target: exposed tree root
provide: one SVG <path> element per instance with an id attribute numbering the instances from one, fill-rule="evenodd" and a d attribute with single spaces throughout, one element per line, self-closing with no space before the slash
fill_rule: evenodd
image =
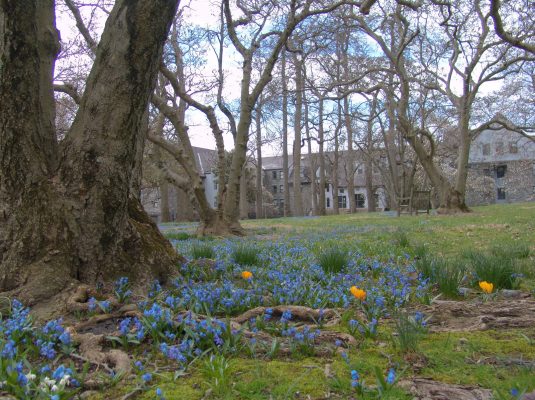
<path id="1" fill-rule="evenodd" d="M 486 302 L 448 301 L 435 301 L 431 306 L 419 307 L 423 312 L 431 316 L 429 323 L 431 332 L 458 331 L 476 331 L 492 329 L 500 329 L 523 328 L 535 326 L 535 300 L 531 299 L 517 299 L 493 300 Z"/>
<path id="2" fill-rule="evenodd" d="M 308 307 L 291 305 L 279 305 L 281 306 L 267 307 L 258 307 L 251 309 L 236 317 L 232 318 L 232 321 L 242 324 L 253 318 L 264 314 L 267 308 L 272 308 L 274 317 L 280 317 L 286 311 L 290 311 L 292 314 L 292 321 L 298 320 L 306 322 L 318 323 L 319 320 L 328 321 L 340 315 L 338 311 L 334 309 L 323 309 L 320 313 L 320 309 L 313 309 Z"/>
<path id="3" fill-rule="evenodd" d="M 416 378 L 409 381 L 401 381 L 400 386 L 406 389 L 413 395 L 415 400 L 490 400 L 493 398 L 492 391 L 487 389 L 483 389 L 476 387 L 447 384 L 423 378 Z"/>
<path id="4" fill-rule="evenodd" d="M 104 336 L 100 334 L 96 335 L 92 333 L 86 333 L 82 334 L 74 333 L 72 336 L 73 341 L 79 344 L 80 357 L 95 365 L 101 365 L 107 372 L 111 369 L 117 374 L 127 374 L 131 372 L 132 368 L 128 354 L 121 350 L 115 349 L 105 351 L 103 350 Z"/>

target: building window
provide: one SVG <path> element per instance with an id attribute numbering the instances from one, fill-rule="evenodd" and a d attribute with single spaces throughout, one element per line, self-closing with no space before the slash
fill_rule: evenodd
<path id="1" fill-rule="evenodd" d="M 339 193 L 345 193 L 345 189 L 343 188 L 339 188 Z"/>
<path id="2" fill-rule="evenodd" d="M 272 171 L 272 177 L 273 179 L 277 179 L 277 171 Z"/>
<path id="3" fill-rule="evenodd" d="M 364 172 L 362 167 L 360 165 L 357 169 L 357 173 L 358 175 L 362 175 L 363 173 Z"/>
<path id="4" fill-rule="evenodd" d="M 284 177 L 284 172 L 281 170 L 279 174 L 280 179 L 282 180 Z"/>
<path id="5" fill-rule="evenodd" d="M 218 184 L 217 180 L 214 180 L 213 184 L 214 183 L 213 187 L 214 185 L 214 190 L 217 190 L 218 186 Z"/>
<path id="6" fill-rule="evenodd" d="M 509 152 L 512 154 L 517 154 L 518 152 L 518 147 L 516 142 L 510 142 L 509 145 Z"/>
<path id="7" fill-rule="evenodd" d="M 503 155 L 504 151 L 504 143 L 500 141 L 496 143 L 496 154 L 499 155 Z"/>
<path id="8" fill-rule="evenodd" d="M 277 192 L 277 186 L 275 185 L 271 188 L 273 189 L 273 193 L 276 194 Z"/>
<path id="9" fill-rule="evenodd" d="M 505 190 L 504 188 L 498 188 L 497 191 L 497 199 L 500 200 L 504 200 L 506 199 L 506 195 Z"/>
<path id="10" fill-rule="evenodd" d="M 284 193 L 284 185 L 280 185 L 279 187 L 279 191 L 280 193 Z"/>
<path id="11" fill-rule="evenodd" d="M 505 176 L 506 170 L 507 169 L 506 165 L 501 165 L 497 167 L 496 172 L 496 177 L 499 178 L 503 178 Z"/>
<path id="12" fill-rule="evenodd" d="M 347 208 L 347 200 L 346 196 L 338 196 L 338 207 L 341 208 Z"/>
<path id="13" fill-rule="evenodd" d="M 328 193 L 330 189 L 329 190 L 330 185 L 328 184 L 329 183 L 325 184 L 325 192 L 326 192 Z M 534 170 L 535 172 L 535 167 Z"/>
<path id="14" fill-rule="evenodd" d="M 330 205 L 330 198 L 327 198 L 326 201 L 326 207 L 328 208 L 332 207 Z"/>
<path id="15" fill-rule="evenodd" d="M 482 149 L 482 154 L 485 155 L 490 155 L 490 144 L 486 143 L 487 144 L 483 144 Z"/>
<path id="16" fill-rule="evenodd" d="M 365 206 L 365 198 L 364 194 L 358 193 L 356 194 L 355 195 L 355 199 L 356 207 L 359 208 L 364 208 Z"/>

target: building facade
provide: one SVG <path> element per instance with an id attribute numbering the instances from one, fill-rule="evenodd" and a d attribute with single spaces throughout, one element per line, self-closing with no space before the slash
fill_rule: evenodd
<path id="1" fill-rule="evenodd" d="M 469 157 L 469 168 L 466 200 L 468 205 L 480 205 L 531 201 L 535 201 L 535 142 L 529 138 L 508 130 L 503 129 L 499 130 L 484 130 L 473 140 Z"/>
<path id="2" fill-rule="evenodd" d="M 333 166 L 333 152 L 324 152 L 326 168 L 326 183 L 325 188 L 319 188 L 319 154 L 315 153 L 310 155 L 306 154 L 301 157 L 301 163 L 300 178 L 301 186 L 300 190 L 303 203 L 303 210 L 305 215 L 313 215 L 312 192 L 312 180 L 314 175 L 317 185 L 317 196 L 324 196 L 327 214 L 334 211 L 336 201 L 340 211 L 344 212 L 350 210 L 350 204 L 348 188 L 348 169 L 345 163 L 347 153 L 340 150 L 338 170 L 334 173 Z M 284 180 L 283 159 L 281 155 L 273 157 L 263 157 L 262 162 L 264 187 L 272 193 L 275 209 L 279 211 L 279 216 L 283 215 L 284 205 Z M 357 211 L 364 211 L 368 209 L 368 202 L 366 188 L 366 179 L 364 157 L 360 152 L 355 152 L 354 177 L 354 194 Z M 387 207 L 384 188 L 381 177 L 377 170 L 372 172 L 372 185 L 374 192 L 376 209 L 380 211 Z M 290 204 L 294 204 L 293 191 L 294 172 L 292 155 L 289 155 L 288 165 L 289 173 L 288 177 L 290 194 Z M 338 193 L 334 194 L 334 178 L 338 181 Z"/>

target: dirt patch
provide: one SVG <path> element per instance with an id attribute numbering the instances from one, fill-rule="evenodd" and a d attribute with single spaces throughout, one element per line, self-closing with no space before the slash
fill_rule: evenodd
<path id="1" fill-rule="evenodd" d="M 435 301 L 431 306 L 425 306 L 420 308 L 425 314 L 431 316 L 429 323 L 430 331 L 434 332 L 459 331 L 478 331 L 492 329 L 500 329 L 523 328 L 535 326 L 535 301 L 532 297 L 525 299 L 515 299 L 493 300 L 485 302 L 477 301 L 472 302 L 462 301 Z"/>
<path id="2" fill-rule="evenodd" d="M 492 400 L 493 396 L 491 390 L 470 386 L 463 386 L 443 383 L 423 378 L 416 378 L 410 381 L 401 381 L 400 386 L 407 390 L 413 395 L 415 400 Z"/>

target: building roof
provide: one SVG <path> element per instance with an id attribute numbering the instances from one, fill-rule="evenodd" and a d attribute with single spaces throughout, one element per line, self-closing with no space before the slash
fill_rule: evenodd
<path id="1" fill-rule="evenodd" d="M 195 159 L 195 162 L 199 172 L 202 176 L 212 172 L 216 168 L 217 164 L 217 150 L 208 149 L 199 147 L 192 147 Z"/>

